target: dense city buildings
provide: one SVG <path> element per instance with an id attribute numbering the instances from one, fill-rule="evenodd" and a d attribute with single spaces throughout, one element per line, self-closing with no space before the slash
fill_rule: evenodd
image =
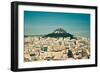
<path id="1" fill-rule="evenodd" d="M 53 60 L 53 61 L 60 60 L 66 60 L 66 61 L 71 58 L 71 59 L 75 60 L 80 59 L 89 59 L 90 57 L 90 40 L 88 38 L 82 37 L 78 37 L 74 38 L 70 37 L 55 37 L 57 38 L 53 37 L 45 37 L 39 36 L 41 37 L 33 36 L 27 36 L 26 38 L 25 36 L 24 43 L 24 60 L 25 62 L 38 61 L 46 61 L 44 60 L 48 61 Z M 62 33 L 64 32 L 59 32 Z M 58 31 L 57 33 L 59 33 Z"/>

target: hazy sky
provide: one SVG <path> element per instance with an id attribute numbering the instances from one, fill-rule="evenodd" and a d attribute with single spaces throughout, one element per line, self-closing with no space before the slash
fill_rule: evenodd
<path id="1" fill-rule="evenodd" d="M 24 11 L 24 25 L 25 25 L 24 27 L 25 35 L 36 35 L 47 34 L 53 32 L 54 30 L 58 28 L 62 28 L 68 32 L 73 34 L 76 35 L 89 37 L 90 35 L 90 14 L 86 14 L 72 13 L 66 13 L 50 12 L 44 12 Z"/>

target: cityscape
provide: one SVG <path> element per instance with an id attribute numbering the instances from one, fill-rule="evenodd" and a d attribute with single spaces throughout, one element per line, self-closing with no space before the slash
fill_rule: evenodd
<path id="1" fill-rule="evenodd" d="M 90 45 L 89 41 L 90 42 L 88 38 L 80 37 L 71 37 L 74 36 L 68 33 L 64 30 L 61 28 L 59 28 L 57 29 L 53 32 L 47 35 L 41 36 L 40 37 L 32 36 L 31 37 L 27 36 L 25 37 L 24 44 L 25 49 L 24 50 L 24 60 L 25 62 L 38 61 L 49 61 L 54 60 L 52 61 L 62 60 L 66 60 L 71 59 L 75 60 L 80 59 L 89 59 L 90 57 Z M 55 34 L 57 35 L 55 38 Z"/>
<path id="2" fill-rule="evenodd" d="M 70 59 L 75 60 L 77 60 L 90 59 L 91 55 L 90 42 L 90 14 L 76 13 L 72 13 L 54 12 L 50 12 L 32 11 L 24 11 L 24 62 L 44 61 L 61 61 L 65 60 L 66 61 Z"/>

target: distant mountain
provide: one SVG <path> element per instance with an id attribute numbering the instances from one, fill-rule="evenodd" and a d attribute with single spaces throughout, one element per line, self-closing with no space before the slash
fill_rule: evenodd
<path id="1" fill-rule="evenodd" d="M 44 37 L 52 37 L 56 38 L 63 37 L 70 37 L 70 39 L 73 39 L 74 37 L 72 34 L 68 33 L 63 29 L 61 28 L 59 28 L 53 31 L 53 32 L 43 36 Z"/>

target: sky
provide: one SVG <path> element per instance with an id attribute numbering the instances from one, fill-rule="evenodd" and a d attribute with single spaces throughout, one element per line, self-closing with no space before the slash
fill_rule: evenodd
<path id="1" fill-rule="evenodd" d="M 62 28 L 67 31 L 67 32 L 77 36 L 90 37 L 90 14 L 86 14 L 80 13 L 82 14 L 78 13 L 69 13 L 53 12 L 45 12 L 29 11 L 24 11 L 24 29 L 25 35 L 41 35 L 50 33 L 54 31 L 54 30 L 58 28 Z"/>

